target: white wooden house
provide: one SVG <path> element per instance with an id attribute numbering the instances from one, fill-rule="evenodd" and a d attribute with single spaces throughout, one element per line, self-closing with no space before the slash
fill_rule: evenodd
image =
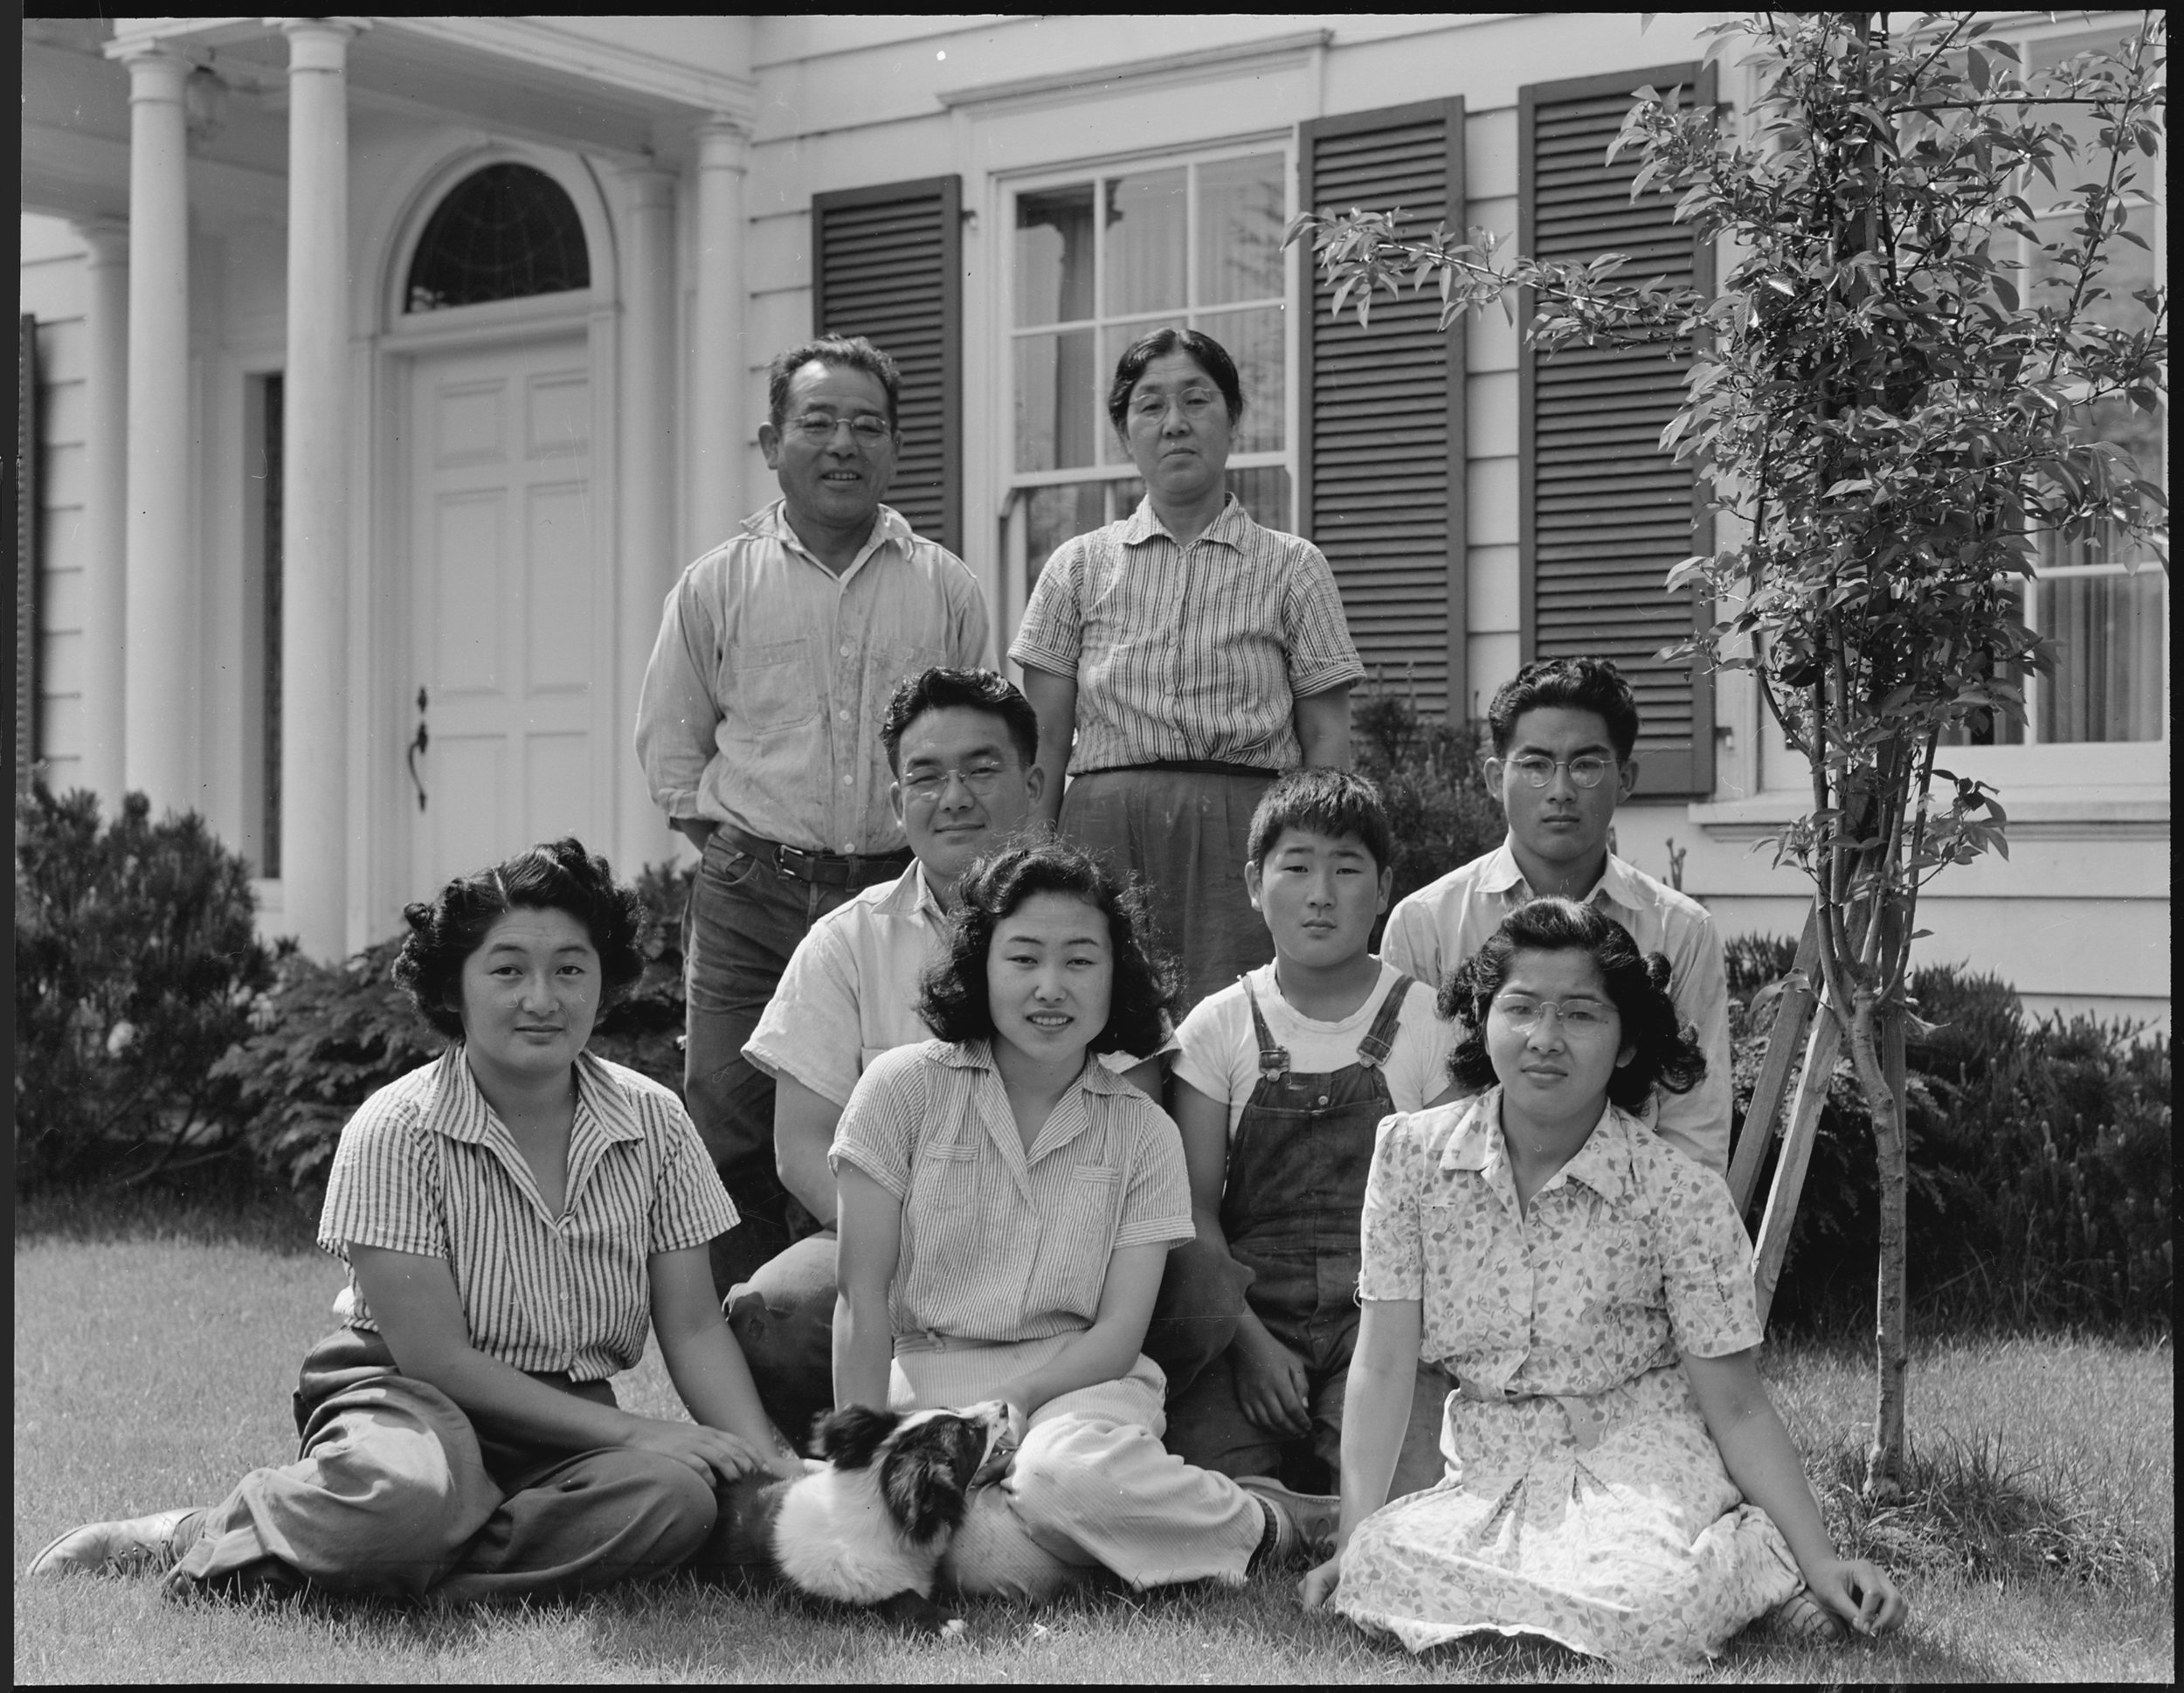
<path id="1" fill-rule="evenodd" d="M 1804 777 L 1736 678 L 1694 680 L 1649 658 L 1698 613 L 1658 584 L 1693 539 L 1690 481 L 1652 448 L 1676 390 L 1662 363 L 1603 351 L 1536 363 L 1497 314 L 1442 335 L 1427 306 L 1380 305 L 1369 334 L 1341 323 L 1280 234 L 1299 206 L 1402 208 L 1421 222 L 1486 225 L 1539 253 L 1636 252 L 1645 273 L 1708 278 L 1711 259 L 1600 160 L 1633 87 L 1697 79 L 1693 14 L 1309 16 L 155 18 L 24 24 L 22 312 L 34 320 L 36 452 L 20 607 L 30 663 L 17 743 L 53 784 L 193 807 L 262 869 L 266 926 L 329 955 L 391 931 L 400 907 L 451 870 L 570 829 L 632 867 L 674 851 L 629 750 L 637 682 L 674 573 L 773 491 L 756 446 L 766 358 L 818 328 L 871 335 L 906 370 L 906 453 L 893 501 L 978 573 L 1004 647 L 1046 553 L 1137 497 L 1101 411 L 1102 372 L 1140 328 L 1188 318 L 1235 352 L 1250 396 L 1234 484 L 1262 522 L 1311 536 L 1332 559 L 1366 661 L 1429 710 L 1474 713 L 1528 655 L 1606 651 L 1637 673 L 1648 720 L 1642 793 L 1618 819 L 1622 853 L 1710 902 L 1730 931 L 1795 932 L 1799 884 L 1750 846 L 1801 803 Z M 1944 877 L 1922 910 L 1931 958 L 1966 958 L 2016 983 L 2031 1003 L 2167 1019 L 2170 809 L 2167 576 L 2077 559 L 2030 591 L 2066 654 L 2018 743 L 1952 750 L 2008 796 L 2013 855 Z M 2065 53 L 2111 24 L 2078 14 L 2021 29 L 2034 54 Z M 1745 93 L 1727 69 L 1711 94 L 1733 109 Z"/>

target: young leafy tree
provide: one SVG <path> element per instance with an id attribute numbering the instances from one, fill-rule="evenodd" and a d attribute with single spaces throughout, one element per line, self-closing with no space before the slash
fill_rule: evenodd
<path id="1" fill-rule="evenodd" d="M 2152 203 L 2140 173 L 2159 169 L 2167 73 L 2164 14 L 2148 11 L 2109 50 L 2032 70 L 1974 14 L 1922 14 L 1904 28 L 1884 13 L 1759 13 L 1709 27 L 1707 51 L 1750 70 L 1753 93 L 1745 112 L 1726 116 L 1641 89 L 1608 156 L 1637 149 L 1634 193 L 1677 194 L 1676 214 L 1732 261 L 1717 295 L 1616 281 L 1620 255 L 1577 265 L 1499 258 L 1489 234 L 1398 239 L 1398 214 L 1306 212 L 1291 226 L 1364 322 L 1374 294 L 1437 282 L 1443 317 L 1531 294 L 1536 346 L 1655 342 L 1688 362 L 1688 396 L 1662 440 L 1704 479 L 1727 545 L 1676 565 L 1663 586 L 1698 584 L 1721 620 L 1666 656 L 1751 672 L 1768 709 L 1811 768 L 1811 805 L 1774 844 L 1814 885 L 1825 1003 L 1871 1110 L 1881 1195 L 1876 1415 L 1866 1489 L 1882 1498 L 1899 1490 L 1905 1453 L 1905 1121 L 1901 1049 L 1918 893 L 1941 870 L 2008 847 L 1995 790 L 1945 768 L 1946 748 L 2024 715 L 2023 674 L 2053 665 L 2051 646 L 2025 622 L 2023 589 L 2042 553 L 2166 560 L 2166 500 L 2118 440 L 2160 437 L 2166 394 L 2167 289 L 2115 290 L 2124 244 L 2146 250 Z"/>

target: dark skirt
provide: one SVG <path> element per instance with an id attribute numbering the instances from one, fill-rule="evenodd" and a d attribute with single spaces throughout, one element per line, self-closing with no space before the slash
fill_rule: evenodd
<path id="1" fill-rule="evenodd" d="M 1069 784 L 1058 820 L 1061 834 L 1102 858 L 1117 873 L 1133 874 L 1147 887 L 1158 944 L 1180 964 L 1185 984 L 1180 1012 L 1274 957 L 1274 944 L 1262 918 L 1249 904 L 1244 877 L 1250 819 L 1273 777 L 1138 768 L 1098 771 L 1078 777 Z"/>

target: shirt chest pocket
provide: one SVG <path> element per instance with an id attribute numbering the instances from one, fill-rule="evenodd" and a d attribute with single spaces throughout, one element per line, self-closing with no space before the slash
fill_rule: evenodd
<path id="1" fill-rule="evenodd" d="M 980 1189 L 978 1150 L 975 1144 L 950 1142 L 930 1144 L 919 1149 L 913 1167 L 905 1216 L 914 1238 L 928 1241 L 953 1236 L 968 1243 L 967 1231 L 976 1229 Z"/>
<path id="2" fill-rule="evenodd" d="M 738 646 L 729 654 L 736 717 L 740 727 L 750 733 L 762 734 L 795 727 L 816 718 L 823 705 L 811 667 L 810 640 L 799 639 Z"/>
<path id="3" fill-rule="evenodd" d="M 1032 1311 L 1066 1310 L 1076 1312 L 1089 1322 L 1096 1317 L 1099 1297 L 1114 1250 L 1122 1174 L 1120 1165 L 1086 1161 L 1071 1164 L 1062 1179 L 1054 1182 L 1041 1207 L 1043 1240 L 1037 1257 L 1038 1269 L 1029 1291 L 1028 1307 Z"/>

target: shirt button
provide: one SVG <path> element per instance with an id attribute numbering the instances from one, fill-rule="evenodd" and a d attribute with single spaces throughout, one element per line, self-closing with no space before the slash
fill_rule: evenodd
<path id="1" fill-rule="evenodd" d="M 842 850 L 845 854 L 854 853 L 854 843 L 847 841 L 843 845 Z"/>
<path id="2" fill-rule="evenodd" d="M 840 709 L 837 714 L 839 722 L 847 722 L 852 715 L 847 709 Z"/>
<path id="3" fill-rule="evenodd" d="M 1325 1107 L 1330 1103 L 1330 1095 L 1324 1095 L 1317 1097 L 1317 1106 Z"/>
<path id="4" fill-rule="evenodd" d="M 844 785 L 854 785 L 854 776 L 846 774 L 842 779 Z"/>
<path id="5" fill-rule="evenodd" d="M 840 655 L 845 657 L 850 657 L 854 652 L 851 644 L 845 643 L 840 646 Z"/>

